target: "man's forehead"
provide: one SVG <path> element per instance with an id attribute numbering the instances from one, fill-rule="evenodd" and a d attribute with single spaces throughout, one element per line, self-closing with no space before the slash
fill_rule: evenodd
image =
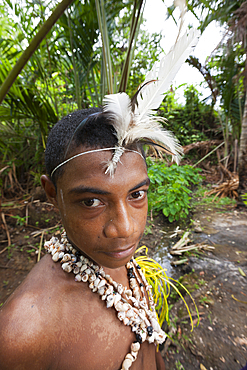
<path id="1" fill-rule="evenodd" d="M 68 192 L 73 188 L 82 184 L 88 187 L 92 183 L 97 184 L 97 187 L 101 188 L 105 185 L 109 185 L 119 183 L 125 183 L 127 179 L 135 186 L 144 181 L 149 182 L 146 169 L 146 163 L 143 157 L 138 153 L 130 151 L 124 153 L 116 169 L 116 173 L 112 177 L 105 173 L 105 169 L 109 160 L 112 158 L 112 151 L 107 148 L 109 150 L 101 151 L 102 150 L 90 152 L 90 148 L 82 148 L 76 152 L 75 158 L 66 164 L 62 175 L 58 180 L 58 185 L 63 186 L 65 181 Z M 83 153 L 85 155 L 79 155 Z M 79 157 L 76 157 L 77 153 Z"/>

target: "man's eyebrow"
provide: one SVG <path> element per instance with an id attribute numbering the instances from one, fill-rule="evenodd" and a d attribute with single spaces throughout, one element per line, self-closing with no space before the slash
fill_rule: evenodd
<path id="1" fill-rule="evenodd" d="M 73 188 L 70 191 L 69 189 L 69 194 L 75 194 L 92 193 L 102 195 L 109 195 L 110 193 L 110 192 L 100 189 L 92 187 L 88 187 L 81 185 L 80 186 Z M 128 191 L 131 192 L 141 187 L 147 185 L 147 187 L 150 183 L 150 179 L 148 178 L 145 179 L 145 180 L 141 182 L 131 189 Z"/>
<path id="2" fill-rule="evenodd" d="M 145 186 L 149 186 L 150 182 L 150 180 L 151 179 L 147 178 L 145 180 L 141 182 L 137 185 L 128 191 L 131 192 L 141 187 L 147 185 Z"/>
<path id="3" fill-rule="evenodd" d="M 79 194 L 88 193 L 92 193 L 101 195 L 105 195 L 110 194 L 110 192 L 100 189 L 92 187 L 86 187 L 82 185 L 79 186 L 74 188 L 73 187 L 70 191 L 69 189 L 69 194 L 74 193 Z"/>

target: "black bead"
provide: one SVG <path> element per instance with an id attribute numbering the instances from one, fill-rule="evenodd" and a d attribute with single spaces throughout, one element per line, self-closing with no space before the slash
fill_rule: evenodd
<path id="1" fill-rule="evenodd" d="M 95 272 L 96 277 L 97 277 L 101 274 L 99 272 Z"/>
<path id="2" fill-rule="evenodd" d="M 133 259 L 130 259 L 130 262 L 133 262 Z"/>
<path id="3" fill-rule="evenodd" d="M 141 269 L 140 265 L 135 266 L 138 268 L 136 269 Z"/>
<path id="4" fill-rule="evenodd" d="M 153 327 L 152 326 L 148 326 L 147 329 L 148 334 L 151 333 L 150 337 L 152 335 L 153 331 Z"/>
<path id="5" fill-rule="evenodd" d="M 144 284 L 142 283 L 138 284 L 141 286 L 139 287 L 144 287 Z"/>
<path id="6" fill-rule="evenodd" d="M 136 334 L 136 341 L 140 343 L 141 345 L 142 341 L 142 338 L 140 334 Z"/>

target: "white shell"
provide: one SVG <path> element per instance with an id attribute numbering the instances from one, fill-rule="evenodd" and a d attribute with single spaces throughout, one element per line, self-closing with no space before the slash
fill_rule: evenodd
<path id="1" fill-rule="evenodd" d="M 108 302 L 113 301 L 114 304 L 114 296 L 115 295 L 111 294 L 107 296 L 107 300 Z"/>
<path id="2" fill-rule="evenodd" d="M 133 294 L 136 295 L 140 295 L 139 291 L 138 286 L 135 286 L 133 289 Z"/>
<path id="3" fill-rule="evenodd" d="M 146 327 L 146 325 L 144 321 L 142 321 L 140 325 L 140 328 L 144 330 Z"/>
<path id="4" fill-rule="evenodd" d="M 68 262 L 64 263 L 61 265 L 63 270 L 69 273 L 70 272 L 72 271 L 72 267 L 70 263 L 71 262 Z"/>
<path id="5" fill-rule="evenodd" d="M 102 279 L 98 285 L 98 289 L 102 287 L 106 284 L 106 280 L 104 279 Z"/>
<path id="6" fill-rule="evenodd" d="M 73 263 L 77 262 L 77 257 L 75 255 L 71 254 L 71 260 Z"/>
<path id="7" fill-rule="evenodd" d="M 63 259 L 62 257 L 61 263 L 63 263 L 71 260 L 71 255 L 67 253 L 65 255 L 64 253 Z"/>
<path id="8" fill-rule="evenodd" d="M 95 281 L 96 280 L 96 276 L 97 275 L 93 274 L 89 276 L 89 282 L 91 283 Z"/>
<path id="9" fill-rule="evenodd" d="M 138 353 L 138 352 L 131 351 L 131 354 L 133 358 L 133 362 L 134 361 L 137 359 Z"/>
<path id="10" fill-rule="evenodd" d="M 143 309 L 140 309 L 138 312 L 139 317 L 143 320 L 145 320 L 146 317 L 145 312 Z"/>
<path id="11" fill-rule="evenodd" d="M 82 280 L 82 276 L 79 274 L 78 273 L 75 277 L 75 281 L 80 282 Z"/>
<path id="12" fill-rule="evenodd" d="M 64 252 L 63 251 L 59 251 L 59 259 L 62 259 L 64 255 Z"/>
<path id="13" fill-rule="evenodd" d="M 128 370 L 131 366 L 133 361 L 132 361 L 129 359 L 125 359 L 123 362 L 122 366 L 122 370 Z"/>
<path id="14" fill-rule="evenodd" d="M 125 356 L 125 359 L 130 359 L 133 363 L 134 360 L 133 356 L 129 353 Z"/>
<path id="15" fill-rule="evenodd" d="M 97 277 L 94 281 L 94 287 L 97 288 L 98 288 L 100 281 L 99 277 L 98 279 Z"/>
<path id="16" fill-rule="evenodd" d="M 118 303 L 114 304 L 116 311 L 125 311 L 121 308 L 123 307 L 123 303 L 121 302 L 116 302 Z"/>
<path id="17" fill-rule="evenodd" d="M 147 337 L 147 341 L 150 343 L 153 343 L 155 338 L 154 339 L 154 334 L 152 334 L 152 335 Z"/>
<path id="18" fill-rule="evenodd" d="M 57 262 L 59 259 L 59 252 L 57 252 L 52 256 L 52 260 L 55 262 Z"/>
<path id="19" fill-rule="evenodd" d="M 141 333 L 140 334 L 142 338 L 142 342 L 146 342 L 145 341 L 147 338 L 147 333 L 145 332 Z"/>
<path id="20" fill-rule="evenodd" d="M 84 282 L 87 282 L 88 280 L 88 275 L 86 274 L 84 275 L 83 275 L 81 280 Z"/>
<path id="21" fill-rule="evenodd" d="M 118 294 L 114 295 L 114 307 L 119 301 L 120 303 L 121 298 L 122 298 L 120 294 L 116 293 Z"/>
<path id="22" fill-rule="evenodd" d="M 83 266 L 82 265 L 82 262 L 80 261 L 75 264 L 79 267 Z"/>
<path id="23" fill-rule="evenodd" d="M 129 320 L 126 316 L 123 320 L 123 324 L 126 325 L 130 324 L 129 323 Z"/>
<path id="24" fill-rule="evenodd" d="M 57 254 L 57 248 L 54 248 L 51 253 L 52 257 L 56 252 Z"/>
<path id="25" fill-rule="evenodd" d="M 106 291 L 105 294 L 108 295 L 113 293 L 113 286 L 109 286 Z"/>
<path id="26" fill-rule="evenodd" d="M 74 267 L 73 272 L 73 273 L 77 275 L 80 271 L 80 269 L 78 266 Z"/>
<path id="27" fill-rule="evenodd" d="M 154 330 L 154 331 L 159 332 L 161 328 L 160 327 L 159 323 L 153 318 L 150 318 L 150 321 L 152 326 Z"/>
<path id="28" fill-rule="evenodd" d="M 138 342 L 134 342 L 136 343 L 132 343 L 131 346 L 131 351 L 136 352 L 138 352 L 140 348 L 140 343 Z"/>
<path id="29" fill-rule="evenodd" d="M 123 286 L 120 284 L 118 284 L 117 290 L 119 294 L 122 294 L 124 290 Z"/>
<path id="30" fill-rule="evenodd" d="M 121 311 L 119 312 L 118 312 L 117 316 L 120 321 L 123 321 L 125 318 L 125 312 Z"/>
<path id="31" fill-rule="evenodd" d="M 102 296 L 103 294 L 104 296 L 105 291 L 105 287 L 100 287 L 102 288 L 98 288 L 98 294 Z"/>
<path id="32" fill-rule="evenodd" d="M 85 264 L 83 264 L 80 269 L 81 272 L 85 271 L 87 269 L 87 265 Z"/>
<path id="33" fill-rule="evenodd" d="M 92 289 L 94 288 L 94 283 L 92 281 L 89 285 L 89 288 Z"/>
<path id="34" fill-rule="evenodd" d="M 129 289 L 125 291 L 125 294 L 127 298 L 132 296 L 132 291 Z"/>
<path id="35" fill-rule="evenodd" d="M 130 278 L 130 285 L 131 289 L 135 288 L 137 285 L 136 279 L 134 278 Z"/>
<path id="36" fill-rule="evenodd" d="M 109 301 L 107 301 L 107 308 L 109 308 L 113 306 L 114 299 L 113 301 L 113 299 Z"/>
<path id="37" fill-rule="evenodd" d="M 109 274 L 106 274 L 105 277 L 109 282 L 111 285 L 113 282 L 113 280 Z"/>
<path id="38" fill-rule="evenodd" d="M 61 252 L 63 251 L 64 253 L 65 249 L 65 245 L 64 244 L 60 244 L 58 250 L 59 248 L 60 253 Z"/>
<path id="39" fill-rule="evenodd" d="M 130 318 L 134 316 L 135 313 L 134 312 L 132 309 L 129 309 L 126 313 L 126 317 Z"/>

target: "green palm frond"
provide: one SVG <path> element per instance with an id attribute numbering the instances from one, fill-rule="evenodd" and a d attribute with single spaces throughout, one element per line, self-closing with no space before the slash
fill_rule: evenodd
<path id="1" fill-rule="evenodd" d="M 158 262 L 151 258 L 147 256 L 148 248 L 143 246 L 136 250 L 136 253 L 139 253 L 144 250 L 146 255 L 142 255 L 135 257 L 136 262 L 139 264 L 149 284 L 152 286 L 154 301 L 156 305 L 156 310 L 158 315 L 160 326 L 162 326 L 163 322 L 166 321 L 169 323 L 169 315 L 168 302 L 167 300 L 169 296 L 171 287 L 173 288 L 183 301 L 188 312 L 190 318 L 191 324 L 191 329 L 192 331 L 194 326 L 191 313 L 187 303 L 182 294 L 178 288 L 177 285 L 181 288 L 188 294 L 192 301 L 195 307 L 199 324 L 199 313 L 195 302 L 193 298 L 187 289 L 179 282 L 167 276 L 166 271 Z"/>

